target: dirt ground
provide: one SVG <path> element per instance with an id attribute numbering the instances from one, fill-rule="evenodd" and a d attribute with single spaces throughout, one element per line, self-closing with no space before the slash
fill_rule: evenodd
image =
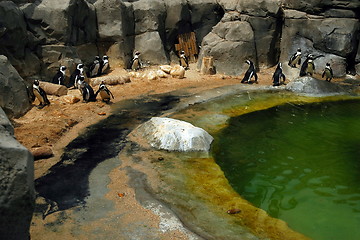
<path id="1" fill-rule="evenodd" d="M 42 159 L 34 161 L 35 169 L 35 178 L 39 178 L 45 174 L 49 168 L 59 161 L 63 148 L 81 133 L 87 127 L 105 118 L 110 115 L 112 110 L 111 103 L 107 104 L 101 101 L 99 95 L 96 102 L 85 103 L 81 101 L 72 104 L 65 101 L 64 97 L 48 96 L 51 104 L 41 109 L 34 107 L 39 103 L 35 99 L 34 106 L 27 114 L 20 118 L 12 120 L 15 128 L 15 135 L 18 141 L 31 151 L 40 147 L 50 147 L 55 156 L 47 159 Z M 191 64 L 189 70 L 186 71 L 185 78 L 179 79 L 170 77 L 150 80 L 140 77 L 131 77 L 131 82 L 120 85 L 107 86 L 115 97 L 111 101 L 114 103 L 127 99 L 139 98 L 151 94 L 157 94 L 169 92 L 182 89 L 189 93 L 197 93 L 219 87 L 239 84 L 243 76 L 233 77 L 218 74 L 214 75 L 201 75 L 196 69 L 196 64 Z M 257 86 L 272 85 L 272 75 L 275 68 L 261 70 L 258 74 L 259 78 Z M 32 231 L 32 235 L 41 235 L 44 233 L 42 229 L 42 220 L 35 219 L 35 224 L 39 228 Z M 108 76 L 117 76 L 128 73 L 123 69 L 114 67 Z M 144 213 L 142 207 L 136 203 L 136 208 L 132 208 L 139 213 L 134 212 L 133 217 L 139 217 Z M 81 98 L 79 90 L 73 89 L 68 91 L 68 95 L 73 95 Z M 155 217 L 149 216 L 149 224 L 155 226 L 159 219 Z M 120 181 L 124 188 L 129 192 L 133 191 L 124 181 Z M 130 202 L 136 202 L 133 195 L 126 200 Z M 156 70 L 159 67 L 153 67 L 144 71 Z M 94 87 L 95 92 L 98 86 Z M 123 180 L 127 177 L 123 175 Z"/>
<path id="2" fill-rule="evenodd" d="M 59 97 L 51 95 L 48 98 L 52 104 L 42 109 L 37 109 L 35 105 L 40 104 L 36 99 L 33 108 L 22 117 L 13 120 L 15 131 L 15 135 L 18 141 L 31 151 L 39 147 L 47 146 L 51 147 L 55 155 L 60 153 L 62 148 L 79 134 L 79 132 L 88 126 L 108 116 L 111 112 L 111 104 L 107 104 L 101 101 L 99 95 L 96 102 L 85 103 L 81 100 L 77 103 L 71 104 L 65 101 L 63 97 Z M 240 84 L 242 76 L 236 77 L 231 77 L 223 75 L 201 75 L 196 69 L 195 63 L 189 67 L 191 69 L 186 71 L 185 78 L 179 79 L 170 77 L 151 80 L 139 77 L 131 77 L 131 82 L 120 85 L 107 86 L 113 94 L 115 99 L 110 100 L 114 103 L 127 99 L 131 99 L 139 97 L 143 95 L 164 93 L 185 88 L 187 92 L 193 93 L 228 85 Z M 35 161 L 35 178 L 40 176 L 53 164 L 43 160 Z M 259 81 L 258 85 L 271 85 L 272 68 L 259 73 Z M 114 68 L 107 76 L 115 76 L 127 74 L 126 70 L 119 68 Z M 74 95 L 81 99 L 80 90 L 74 89 L 68 90 L 68 95 Z M 146 69 L 144 72 L 150 71 L 151 69 Z M 151 67 L 156 70 L 159 67 Z M 95 92 L 98 86 L 94 87 Z"/>

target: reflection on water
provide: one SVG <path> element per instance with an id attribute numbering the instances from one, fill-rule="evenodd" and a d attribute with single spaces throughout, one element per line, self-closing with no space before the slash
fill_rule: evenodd
<path id="1" fill-rule="evenodd" d="M 228 127 L 219 133 L 214 150 L 215 159 L 221 167 L 235 190 L 256 206 L 266 210 L 271 216 L 285 220 L 294 229 L 316 240 L 341 239 L 360 239 L 360 123 L 360 101 L 344 101 L 339 102 L 308 104 L 302 105 L 286 104 L 266 110 L 254 112 L 231 119 Z"/>

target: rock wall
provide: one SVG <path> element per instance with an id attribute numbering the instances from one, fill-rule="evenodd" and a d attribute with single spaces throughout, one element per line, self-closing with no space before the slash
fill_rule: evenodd
<path id="1" fill-rule="evenodd" d="M 26 83 L 21 77 L 16 70 L 10 63 L 6 57 L 0 54 L 0 107 L 3 108 L 6 113 L 9 117 L 19 117 L 26 113 L 30 108 L 30 103 L 29 96 Z"/>
<path id="2" fill-rule="evenodd" d="M 311 2 L 303 0 L 132 0 L 75 0 L 57 1 L 53 0 L 31 1 L 0 1 L 0 26 L 0 53 L 6 56 L 24 79 L 36 77 L 48 82 L 60 65 L 66 65 L 71 72 L 80 61 L 88 65 L 96 55 L 108 55 L 113 66 L 127 67 L 134 51 L 139 50 L 144 64 L 165 64 L 178 61 L 175 46 L 178 34 L 192 31 L 196 33 L 197 43 L 201 47 L 199 65 L 203 56 L 213 56 L 216 69 L 220 74 L 241 75 L 247 67 L 243 62 L 249 58 L 253 60 L 258 68 L 274 66 L 278 61 L 286 62 L 291 54 L 299 47 L 303 49 L 305 55 L 310 52 L 326 56 L 317 60 L 316 65 L 322 66 L 327 62 L 331 62 L 336 76 L 340 76 L 359 68 L 359 18 L 360 2 L 356 0 L 341 1 L 337 0 L 316 0 Z"/>
<path id="3" fill-rule="evenodd" d="M 14 139 L 14 130 L 10 122 L 2 109 L 0 107 L 0 192 L 0 239 L 14 240 L 23 239 L 29 239 L 29 229 L 34 207 L 35 192 L 34 189 L 34 177 L 33 158 L 30 152 L 23 146 Z"/>

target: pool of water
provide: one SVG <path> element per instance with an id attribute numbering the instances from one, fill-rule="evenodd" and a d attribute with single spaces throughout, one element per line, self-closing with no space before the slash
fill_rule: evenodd
<path id="1" fill-rule="evenodd" d="M 286 221 L 291 228 L 304 234 L 315 240 L 345 239 L 350 240 L 360 239 L 360 101 L 349 100 L 345 101 L 305 104 L 283 104 L 266 110 L 258 111 L 231 118 L 228 126 L 218 133 L 213 149 L 213 154 L 233 188 L 242 196 L 256 206 L 265 210 L 269 215 Z"/>

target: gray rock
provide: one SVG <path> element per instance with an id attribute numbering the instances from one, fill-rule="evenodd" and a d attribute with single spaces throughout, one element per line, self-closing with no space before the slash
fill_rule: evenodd
<path id="1" fill-rule="evenodd" d="M 324 80 L 320 80 L 307 76 L 305 77 L 301 77 L 294 80 L 287 84 L 285 88 L 287 90 L 298 93 L 311 96 L 325 96 L 342 94 L 346 92 L 345 90 L 338 85 L 334 83 L 328 82 Z"/>
<path id="2" fill-rule="evenodd" d="M 26 113 L 28 109 L 29 110 L 31 106 L 27 89 L 27 87 L 24 81 L 13 66 L 10 63 L 6 57 L 0 54 L 0 105 L 7 114 L 8 116 L 13 117 L 19 117 Z"/>
<path id="3" fill-rule="evenodd" d="M 24 5 L 22 9 L 28 22 L 28 26 L 37 38 L 41 39 L 47 44 L 62 43 L 76 45 L 82 44 L 90 42 L 95 42 L 97 33 L 97 28 L 95 10 L 94 6 L 83 0 L 68 0 L 60 1 L 44 0 L 39 3 L 35 3 Z"/>
<path id="4" fill-rule="evenodd" d="M 308 53 L 312 53 L 316 55 L 324 55 L 325 57 L 316 60 L 321 68 L 318 68 L 318 73 L 322 69 L 326 62 L 330 62 L 335 67 L 334 71 L 334 75 L 338 77 L 346 75 L 347 61 L 345 60 L 353 58 L 356 54 L 357 48 L 354 44 L 358 32 L 360 27 L 359 21 L 355 19 L 339 18 L 316 18 L 297 11 L 285 10 L 285 22 L 283 26 L 281 45 L 281 52 L 280 61 L 284 62 L 288 60 L 298 47 L 303 50 L 303 61 Z"/>
<path id="5" fill-rule="evenodd" d="M 171 151 L 182 151 L 186 152 L 193 151 L 203 151 L 208 152 L 210 148 L 211 142 L 213 141 L 213 137 L 204 130 L 200 128 L 194 126 L 190 123 L 174 119 L 167 118 L 153 117 L 148 121 L 138 127 L 135 131 L 136 132 L 144 137 L 152 147 Z"/>
<path id="6" fill-rule="evenodd" d="M 349 0 L 345 1 L 337 0 L 314 0 L 310 1 L 304 0 L 286 0 L 288 1 L 283 1 L 284 7 L 288 8 L 302 11 L 310 13 L 321 13 L 330 8 L 341 9 L 351 9 L 355 10 L 360 7 L 360 2 L 357 0 Z"/>
<path id="7" fill-rule="evenodd" d="M 282 50 L 288 54 L 287 49 L 292 49 L 293 43 L 298 41 L 310 40 L 313 46 L 324 53 L 332 53 L 345 58 L 351 55 L 356 51 L 356 47 L 354 44 L 359 27 L 359 21 L 355 19 L 335 18 L 320 18 L 322 19 L 312 18 L 302 19 L 296 18 L 289 18 L 287 17 L 283 26 L 283 32 L 281 44 L 282 46 Z M 295 50 L 298 46 L 294 46 Z"/>
<path id="8" fill-rule="evenodd" d="M 7 56 L 11 56 L 19 59 L 24 58 L 25 54 L 25 48 L 28 42 L 29 42 L 28 35 L 26 28 L 26 24 L 23 13 L 16 5 L 16 4 L 10 1 L 1 1 L 0 4 L 0 53 Z"/>
<path id="9" fill-rule="evenodd" d="M 29 229 L 34 208 L 35 193 L 34 186 L 34 175 L 33 158 L 31 154 L 26 148 L 16 141 L 13 135 L 13 129 L 3 110 L 0 107 L 0 239 L 14 240 L 23 239 L 29 239 Z"/>
<path id="10" fill-rule="evenodd" d="M 135 28 L 134 21 L 133 9 L 132 5 L 126 4 L 119 0 L 99 0 L 94 5 L 96 9 L 97 18 L 99 35 L 98 43 L 100 54 L 109 56 L 111 62 L 125 67 L 132 57 L 132 51 L 134 47 L 134 37 L 133 37 Z"/>
<path id="11" fill-rule="evenodd" d="M 360 76 L 360 63 L 359 63 L 355 65 L 355 68 L 356 74 Z"/>
<path id="12" fill-rule="evenodd" d="M 141 0 L 133 2 L 133 6 L 135 26 L 135 34 L 137 35 L 142 34 L 146 32 L 152 31 L 158 31 L 161 35 L 165 35 L 165 26 L 166 10 L 165 5 L 163 0 Z"/>
<path id="13" fill-rule="evenodd" d="M 201 53 L 199 57 L 199 64 L 200 66 L 202 57 L 212 56 L 214 60 L 214 65 L 218 73 L 233 75 L 241 75 L 247 68 L 244 62 L 248 59 L 252 60 L 256 59 L 256 54 L 253 31 L 249 23 L 245 21 L 233 21 L 231 22 L 221 22 L 214 27 L 212 32 L 207 35 L 203 40 Z M 238 34 L 240 32 L 243 34 Z"/>
<path id="14" fill-rule="evenodd" d="M 168 64 L 168 61 L 160 35 L 158 32 L 146 32 L 144 33 L 136 36 L 135 39 L 135 49 L 141 53 L 140 58 L 143 63 L 158 64 Z"/>

